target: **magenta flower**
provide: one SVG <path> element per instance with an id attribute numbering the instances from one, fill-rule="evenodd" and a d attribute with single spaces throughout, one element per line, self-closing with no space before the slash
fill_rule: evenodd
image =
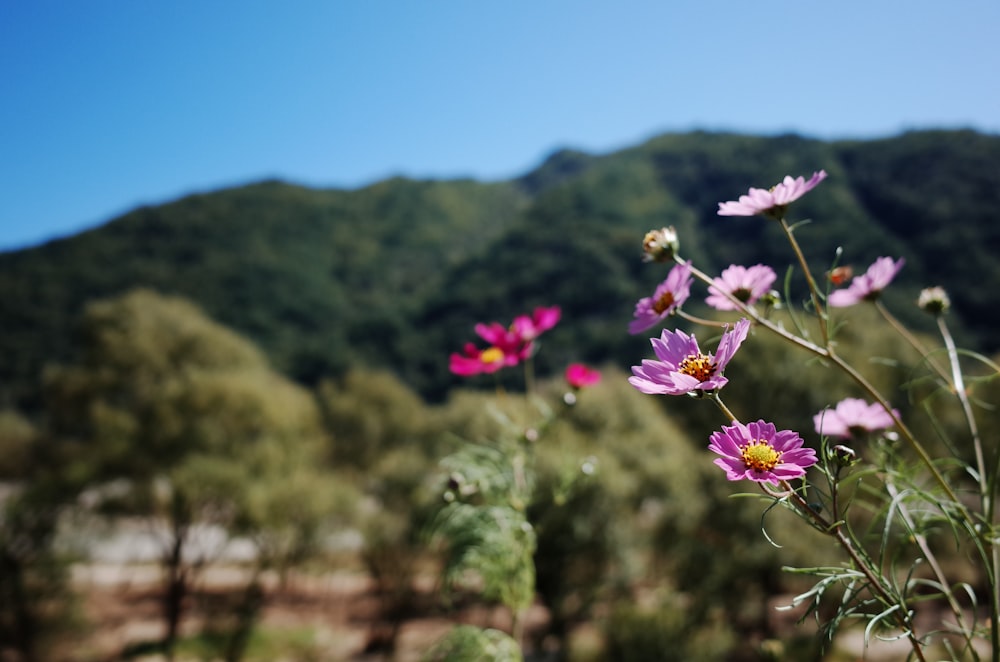
<path id="1" fill-rule="evenodd" d="M 749 333 L 750 321 L 744 318 L 738 321 L 732 329 L 725 332 L 720 340 L 716 355 L 705 354 L 700 351 L 696 338 L 681 331 L 663 331 L 660 338 L 652 338 L 651 343 L 658 360 L 643 360 L 641 365 L 632 367 L 633 376 L 628 381 L 640 391 L 647 394 L 683 395 L 697 391 L 714 391 L 722 388 L 729 380 L 721 374 Z"/>
<path id="2" fill-rule="evenodd" d="M 706 299 L 706 303 L 720 311 L 736 310 L 737 306 L 725 294 L 726 292 L 745 304 L 752 305 L 767 293 L 777 277 L 773 269 L 768 266 L 758 264 L 748 268 L 737 265 L 732 265 L 721 273 L 720 277 L 713 280 L 713 284 L 709 288 L 709 295 Z"/>
<path id="3" fill-rule="evenodd" d="M 878 298 L 881 292 L 894 278 L 905 263 L 903 257 L 896 261 L 889 257 L 879 257 L 868 269 L 865 274 L 853 278 L 848 288 L 834 291 L 828 296 L 828 304 L 832 307 L 848 307 L 865 300 L 872 301 Z"/>
<path id="4" fill-rule="evenodd" d="M 640 299 L 635 306 L 634 319 L 630 323 L 628 329 L 630 334 L 637 334 L 654 326 L 667 317 L 676 312 L 690 295 L 690 289 L 693 282 L 689 262 L 684 264 L 678 264 L 673 267 L 666 278 L 656 289 L 653 296 Z"/>
<path id="5" fill-rule="evenodd" d="M 577 389 L 597 384 L 601 379 L 601 373 L 597 370 L 582 364 L 574 363 L 567 366 L 565 373 L 565 378 L 567 382 L 572 388 Z"/>
<path id="6" fill-rule="evenodd" d="M 745 425 L 733 420 L 733 426 L 725 426 L 711 435 L 709 449 L 720 455 L 713 463 L 723 469 L 730 481 L 746 479 L 758 482 L 777 485 L 784 481 L 804 476 L 807 468 L 817 463 L 815 450 L 803 446 L 803 441 L 797 432 L 789 430 L 777 431 L 773 423 L 758 420 Z"/>
<path id="7" fill-rule="evenodd" d="M 506 327 L 495 321 L 488 324 L 484 323 L 477 323 L 474 328 L 476 333 L 491 346 L 501 350 L 505 356 L 512 356 L 517 358 L 514 364 L 528 357 L 532 348 L 531 344 L 525 341 L 518 331 L 512 327 Z"/>
<path id="8" fill-rule="evenodd" d="M 530 317 L 526 315 L 521 315 L 515 318 L 511 326 L 511 330 L 519 335 L 523 342 L 528 343 L 534 340 L 542 333 L 554 327 L 561 318 L 561 309 L 557 306 L 551 307 L 536 307 Z"/>
<path id="9" fill-rule="evenodd" d="M 502 368 L 515 365 L 520 361 L 516 355 L 507 353 L 499 347 L 491 346 L 481 351 L 472 343 L 468 343 L 464 346 L 462 354 L 452 353 L 449 360 L 449 369 L 454 374 L 465 377 L 496 372 Z"/>
<path id="10" fill-rule="evenodd" d="M 506 327 L 498 322 L 477 323 L 474 328 L 476 333 L 490 345 L 486 349 L 480 350 L 471 343 L 466 344 L 461 354 L 452 353 L 449 360 L 449 368 L 452 373 L 462 376 L 470 376 L 485 373 L 492 373 L 504 367 L 514 366 L 530 357 L 535 346 L 534 342 L 537 337 L 557 324 L 561 315 L 560 307 L 537 307 L 531 316 L 523 315 L 516 317 L 510 326 Z"/>
<path id="11" fill-rule="evenodd" d="M 865 400 L 857 398 L 846 398 L 838 403 L 833 409 L 827 408 L 813 416 L 816 433 L 820 435 L 847 439 L 865 436 L 869 433 L 889 428 L 894 425 L 893 417 L 879 404 L 875 403 L 868 404 Z M 898 411 L 893 409 L 893 416 L 899 417 Z"/>
<path id="12" fill-rule="evenodd" d="M 811 178 L 806 182 L 802 176 L 794 179 L 790 176 L 786 176 L 782 182 L 770 189 L 749 188 L 748 194 L 739 197 L 739 201 L 730 201 L 719 203 L 718 215 L 725 216 L 746 216 L 763 215 L 777 218 L 782 216 L 788 205 L 810 191 L 826 178 L 828 174 L 823 170 L 814 173 Z"/>

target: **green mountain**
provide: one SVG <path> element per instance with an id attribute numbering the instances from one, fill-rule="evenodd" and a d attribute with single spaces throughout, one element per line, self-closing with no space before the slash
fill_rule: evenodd
<path id="1" fill-rule="evenodd" d="M 885 299 L 903 320 L 924 323 L 912 304 L 921 286 L 940 284 L 950 291 L 962 340 L 986 352 L 1000 349 L 994 329 L 1000 317 L 991 299 L 1000 288 L 1000 270 L 993 263 L 1000 247 L 1000 137 L 968 131 L 927 131 L 870 141 L 819 141 L 796 136 L 763 137 L 704 133 L 670 134 L 603 156 L 563 150 L 520 179 L 502 182 L 389 180 L 357 190 L 317 190 L 274 181 L 188 197 L 160 206 L 139 208 L 96 229 L 30 249 L 0 254 L 0 398 L 31 409 L 44 365 L 66 359 L 73 350 L 74 323 L 86 302 L 141 286 L 194 299 L 209 315 L 256 340 L 278 368 L 307 384 L 356 364 L 392 368 L 427 396 L 438 397 L 455 381 L 447 372 L 447 355 L 472 338 L 474 321 L 507 319 L 536 305 L 561 305 L 565 321 L 547 337 L 541 372 L 573 359 L 630 365 L 648 352 L 647 337 L 630 337 L 625 330 L 636 299 L 651 292 L 665 270 L 639 261 L 641 237 L 649 229 L 673 224 L 680 232 L 683 254 L 709 273 L 735 263 L 768 263 L 781 273 L 793 258 L 776 225 L 759 219 L 717 217 L 717 202 L 736 198 L 750 186 L 770 186 L 787 174 L 806 175 L 825 168 L 831 177 L 792 208 L 794 219 L 814 219 L 796 232 L 817 271 L 831 264 L 839 246 L 843 260 L 861 271 L 878 255 L 906 256 L 907 265 Z"/>

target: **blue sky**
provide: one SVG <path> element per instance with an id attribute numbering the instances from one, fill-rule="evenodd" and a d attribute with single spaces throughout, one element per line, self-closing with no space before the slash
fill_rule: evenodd
<path id="1" fill-rule="evenodd" d="M 887 136 L 912 128 L 967 127 L 1000 134 L 1000 0 L 817 2 L 807 0 L 603 1 L 573 0 L 298 0 L 294 2 L 161 0 L 1 0 L 0 11 L 0 251 L 22 247 L 98 225 L 141 204 L 157 204 L 186 194 L 275 177 L 311 186 L 353 188 L 396 174 L 422 178 L 506 179 L 529 171 L 554 149 L 567 146 L 603 154 L 663 132 L 703 128 L 766 134 L 791 131 L 822 138 Z"/>

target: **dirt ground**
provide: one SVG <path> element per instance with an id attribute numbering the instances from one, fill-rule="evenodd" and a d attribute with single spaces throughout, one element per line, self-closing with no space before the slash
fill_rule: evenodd
<path id="1" fill-rule="evenodd" d="M 415 586 L 415 609 L 401 620 L 395 653 L 379 652 L 377 645 L 391 630 L 372 579 L 358 569 L 319 574 L 295 574 L 281 584 L 272 576 L 267 583 L 267 598 L 257 627 L 268 633 L 303 632 L 309 642 L 285 649 L 283 656 L 267 662 L 417 662 L 433 643 L 459 622 L 510 631 L 510 615 L 505 609 L 472 604 L 457 609 L 445 607 L 430 573 Z M 75 567 L 73 579 L 87 626 L 71 648 L 60 651 L 53 659 L 59 662 L 113 662 L 126 659 L 142 662 L 162 662 L 163 655 L 148 654 L 124 657 L 122 652 L 160 640 L 164 627 L 158 599 L 162 591 L 158 567 L 152 564 L 90 564 Z M 224 595 L 245 584 L 246 576 L 238 567 L 214 567 L 200 577 L 182 629 L 182 636 L 201 633 L 208 620 L 224 612 L 213 608 Z M 905 642 L 870 641 L 866 647 L 861 631 L 846 631 L 837 637 L 836 652 L 827 659 L 880 662 L 905 658 L 909 648 Z M 588 625 L 573 634 L 574 649 L 590 650 L 592 659 L 599 660 L 601 635 L 598 626 Z M 530 609 L 525 620 L 527 642 L 533 632 L 545 630 L 548 614 L 541 606 Z M 795 615 L 775 609 L 774 614 L 783 621 L 778 628 L 801 628 Z M 205 657 L 178 655 L 177 662 L 202 661 Z M 789 596 L 774 599 L 774 607 L 788 604 Z"/>
<path id="2" fill-rule="evenodd" d="M 432 581 L 421 581 L 415 586 L 420 615 L 404 619 L 397 635 L 397 648 L 393 656 L 373 650 L 392 628 L 382 617 L 383 605 L 370 578 L 360 571 L 341 571 L 323 575 L 292 575 L 281 586 L 275 577 L 267 581 L 268 593 L 258 626 L 265 631 L 312 631 L 310 646 L 287 661 L 332 662 L 415 662 L 434 642 L 458 622 L 509 630 L 510 618 L 504 609 L 472 605 L 447 614 Z M 73 645 L 72 662 L 107 662 L 123 659 L 122 652 L 160 639 L 164 627 L 158 600 L 161 590 L 159 570 L 153 565 L 96 565 L 75 567 L 73 577 L 87 622 L 86 633 Z M 201 576 L 181 633 L 185 635 L 197 634 L 212 616 L 213 599 L 242 586 L 247 577 L 237 568 L 215 568 Z M 543 625 L 547 616 L 541 607 L 530 610 L 526 620 L 529 628 Z M 150 662 L 163 658 L 157 654 L 128 658 Z"/>

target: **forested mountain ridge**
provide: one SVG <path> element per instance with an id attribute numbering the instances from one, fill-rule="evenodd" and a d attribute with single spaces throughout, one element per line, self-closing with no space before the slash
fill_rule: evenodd
<path id="1" fill-rule="evenodd" d="M 1000 347 L 993 330 L 1000 317 L 991 299 L 1000 288 L 1000 272 L 993 259 L 1000 247 L 1000 137 L 968 131 L 923 131 L 872 141 L 821 141 L 795 136 L 761 137 L 701 132 L 663 135 L 628 149 L 598 156 L 563 150 L 521 178 L 504 182 L 387 180 L 358 190 L 316 190 L 274 181 L 190 196 L 164 205 L 140 208 L 93 230 L 30 249 L 0 255 L 0 339 L 2 396 L 9 404 L 30 405 L 44 364 L 66 359 L 72 351 L 73 323 L 87 301 L 143 286 L 193 299 L 212 317 L 257 341 L 278 368 L 307 383 L 355 364 L 391 367 L 425 395 L 438 396 L 453 382 L 447 371 L 447 354 L 471 338 L 471 324 L 478 320 L 504 320 L 535 305 L 562 305 L 565 319 L 547 340 L 541 371 L 572 359 L 627 364 L 648 352 L 648 339 L 624 332 L 636 299 L 647 294 L 666 272 L 639 260 L 641 236 L 651 228 L 673 225 L 680 231 L 683 255 L 711 273 L 733 264 L 771 264 L 780 274 L 793 260 L 776 226 L 762 219 L 717 217 L 717 202 L 738 198 L 749 186 L 768 187 L 784 177 L 825 169 L 831 177 L 792 208 L 792 220 L 813 219 L 796 231 L 816 270 L 825 269 L 841 246 L 844 261 L 862 270 L 878 255 L 904 256 L 908 262 L 886 300 L 900 316 L 919 321 L 912 303 L 921 287 L 938 284 L 948 288 L 966 341 L 987 352 Z"/>

